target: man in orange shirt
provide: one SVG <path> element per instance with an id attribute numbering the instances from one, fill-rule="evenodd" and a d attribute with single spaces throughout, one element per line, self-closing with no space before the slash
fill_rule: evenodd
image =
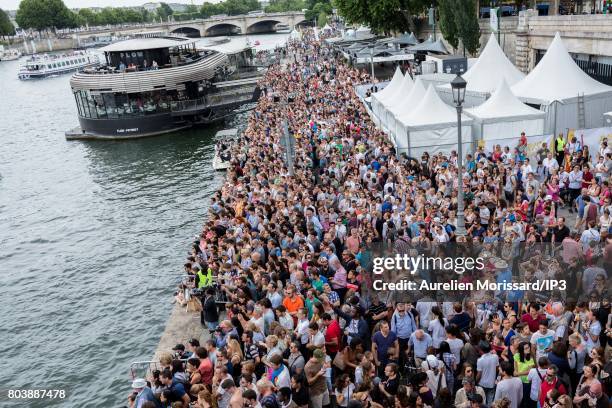
<path id="1" fill-rule="evenodd" d="M 283 300 L 283 304 L 287 310 L 288 313 L 292 316 L 294 321 L 294 326 L 297 321 L 297 314 L 298 310 L 304 307 L 304 302 L 302 298 L 296 293 L 296 289 L 294 285 L 288 285 L 285 291 L 286 295 Z"/>

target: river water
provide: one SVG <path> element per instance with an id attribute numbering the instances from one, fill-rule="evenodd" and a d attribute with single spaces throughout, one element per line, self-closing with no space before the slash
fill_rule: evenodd
<path id="1" fill-rule="evenodd" d="M 214 151 L 214 134 L 219 128 L 193 130 L 151 138 L 126 141 L 66 141 L 63 132 L 77 125 L 76 109 L 69 85 L 69 76 L 22 82 L 17 79 L 18 62 L 0 62 L 0 356 L 0 406 L 56 407 L 118 407 L 126 404 L 129 387 L 129 364 L 134 361 L 150 360 L 171 311 L 173 288 L 179 281 L 187 251 L 205 216 L 209 198 L 220 185 L 223 175 L 212 170 L 211 162 Z M 66 389 L 67 399 L 52 401 L 6 401 L 6 389 Z M 286 41 L 287 34 L 249 35 L 250 42 L 260 41 L 258 49 L 271 48 Z M 246 118 L 244 114 L 226 123 L 226 127 L 239 125 Z M 232 41 L 245 42 L 245 37 L 233 37 Z"/>

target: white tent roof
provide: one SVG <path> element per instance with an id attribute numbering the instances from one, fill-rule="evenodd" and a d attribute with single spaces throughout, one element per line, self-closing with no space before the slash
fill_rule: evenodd
<path id="1" fill-rule="evenodd" d="M 544 57 L 526 77 L 512 87 L 513 93 L 522 100 L 531 103 L 549 104 L 554 101 L 560 101 L 577 97 L 579 94 L 590 95 L 612 91 L 612 87 L 603 84 L 590 77 L 576 65 L 564 45 L 558 32 L 557 32 Z"/>
<path id="2" fill-rule="evenodd" d="M 504 78 L 511 87 L 526 76 L 514 66 L 506 56 L 498 43 L 494 34 L 491 35 L 485 47 L 477 60 L 471 68 L 462 76 L 467 82 L 467 90 L 472 91 L 486 93 L 492 93 L 498 86 L 500 77 Z"/>
<path id="3" fill-rule="evenodd" d="M 410 115 L 412 110 L 421 102 L 426 93 L 426 89 L 419 75 L 417 77 L 409 93 L 406 94 L 401 103 L 391 106 L 389 109 L 395 116 L 401 120 L 401 117 L 404 117 Z"/>
<path id="4" fill-rule="evenodd" d="M 486 121 L 486 120 L 512 118 L 514 119 L 525 118 L 543 118 L 546 113 L 526 105 L 519 100 L 511 91 L 505 78 L 502 78 L 496 90 L 488 100 L 482 104 L 474 108 L 466 109 L 466 113 L 476 118 Z"/>
<path id="5" fill-rule="evenodd" d="M 373 97 L 381 102 L 393 94 L 401 84 L 404 77 L 398 65 L 390 82 L 390 83 L 381 90 L 373 94 Z"/>
<path id="6" fill-rule="evenodd" d="M 401 83 L 399 87 L 397 87 L 396 91 L 387 98 L 382 101 L 383 105 L 388 108 L 395 105 L 399 104 L 409 93 L 413 86 L 414 82 L 408 72 L 403 78 Z"/>
<path id="7" fill-rule="evenodd" d="M 457 119 L 457 115 L 456 110 L 442 101 L 435 90 L 434 86 L 430 84 L 422 100 L 414 109 L 410 114 L 401 119 L 405 126 L 410 127 L 424 127 L 456 123 Z M 472 123 L 471 119 L 462 114 L 462 125 Z"/>

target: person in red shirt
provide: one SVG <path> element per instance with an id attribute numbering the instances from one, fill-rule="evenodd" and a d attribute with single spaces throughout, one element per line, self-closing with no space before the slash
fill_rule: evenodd
<path id="1" fill-rule="evenodd" d="M 558 369 L 555 365 L 552 365 L 547 368 L 546 375 L 543 380 L 540 387 L 540 406 L 542 407 L 546 406 L 544 404 L 548 397 L 548 392 L 555 389 L 562 395 L 567 394 L 567 390 L 561 380 L 557 377 L 557 373 Z"/>
<path id="2" fill-rule="evenodd" d="M 523 322 L 528 325 L 531 332 L 534 333 L 539 330 L 539 325 L 541 320 L 545 319 L 545 316 L 539 313 L 539 308 L 537 304 L 531 303 L 529 306 L 529 312 L 524 314 L 521 318 L 521 322 Z"/>
<path id="3" fill-rule="evenodd" d="M 206 385 L 212 385 L 212 380 L 214 372 L 213 364 L 208 355 L 207 350 L 203 347 L 197 347 L 195 351 L 195 355 L 200 359 L 200 364 L 198 370 L 202 378 L 202 383 Z"/>
<path id="4" fill-rule="evenodd" d="M 322 316 L 323 323 L 326 327 L 325 334 L 325 342 L 326 350 L 331 357 L 334 358 L 336 353 L 341 350 L 340 349 L 342 332 L 340 328 L 339 324 L 337 320 L 332 318 L 330 314 L 324 313 Z"/>

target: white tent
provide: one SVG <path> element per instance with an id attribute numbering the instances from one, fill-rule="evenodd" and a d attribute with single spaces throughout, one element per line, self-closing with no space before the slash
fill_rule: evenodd
<path id="1" fill-rule="evenodd" d="M 545 112 L 536 109 L 528 106 L 521 102 L 511 91 L 505 79 L 502 79 L 498 87 L 490 98 L 484 103 L 478 107 L 466 109 L 466 114 L 474 119 L 472 126 L 472 134 L 476 140 L 516 139 L 523 131 L 529 136 L 543 134 Z"/>
<path id="2" fill-rule="evenodd" d="M 389 84 L 388 84 L 381 90 L 373 94 L 372 95 L 372 109 L 375 115 L 381 118 L 384 111 L 382 103 L 383 101 L 393 95 L 396 90 L 400 87 L 404 77 L 398 65 Z"/>
<path id="3" fill-rule="evenodd" d="M 602 114 L 612 109 L 612 87 L 603 84 L 590 77 L 578 67 L 569 54 L 558 33 L 557 33 L 543 58 L 525 78 L 510 88 L 514 94 L 524 102 L 541 106 L 547 113 L 544 132 L 557 134 L 567 128 L 574 129 L 582 127 L 579 123 L 579 115 L 582 108 L 584 113 L 584 128 L 600 127 Z"/>
<path id="4" fill-rule="evenodd" d="M 518 70 L 506 56 L 497 41 L 495 34 L 491 34 L 489 40 L 474 64 L 466 72 L 463 76 L 467 83 L 464 106 L 469 107 L 476 106 L 482 104 L 495 90 L 498 86 L 501 77 L 511 86 L 522 80 L 526 76 L 522 72 Z M 450 84 L 439 86 L 438 90 L 442 99 L 449 103 L 452 103 L 452 92 Z"/>
<path id="5" fill-rule="evenodd" d="M 394 114 L 393 121 L 389 123 L 389 127 L 393 136 L 394 143 L 398 134 L 406 134 L 406 130 L 402 123 L 402 119 L 409 117 L 415 107 L 419 105 L 423 99 L 426 93 L 426 89 L 420 75 L 417 77 L 412 88 L 399 105 L 395 105 L 392 110 Z"/>
<path id="6" fill-rule="evenodd" d="M 394 107 L 399 106 L 406 98 L 406 97 L 410 92 L 413 87 L 414 83 L 409 73 L 405 73 L 404 77 L 400 86 L 394 94 L 383 102 L 385 110 L 381 118 L 384 126 L 392 132 L 395 124 Z"/>
<path id="7" fill-rule="evenodd" d="M 457 111 L 442 101 L 436 92 L 434 87 L 430 85 L 421 102 L 416 106 L 412 112 L 401 120 L 402 133 L 397 134 L 395 140 L 399 154 L 404 152 L 413 157 L 419 157 L 425 150 L 431 154 L 439 152 L 448 153 L 452 150 L 457 150 L 458 143 L 457 120 Z M 462 124 L 461 129 L 463 150 L 464 156 L 468 151 L 472 151 L 471 125 L 473 120 L 462 114 Z"/>

